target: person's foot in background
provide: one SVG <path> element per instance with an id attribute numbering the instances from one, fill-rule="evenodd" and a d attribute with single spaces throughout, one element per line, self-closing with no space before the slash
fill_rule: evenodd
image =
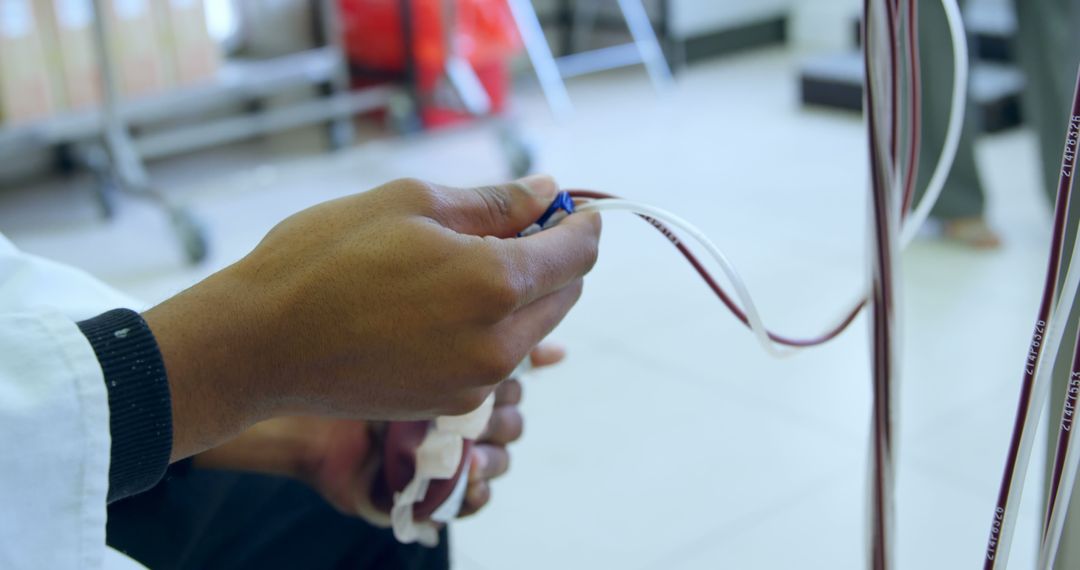
<path id="1" fill-rule="evenodd" d="M 1002 244 L 1001 236 L 989 225 L 984 217 L 978 216 L 941 220 L 942 235 L 945 240 L 957 243 L 978 250 L 991 250 L 1000 248 Z"/>

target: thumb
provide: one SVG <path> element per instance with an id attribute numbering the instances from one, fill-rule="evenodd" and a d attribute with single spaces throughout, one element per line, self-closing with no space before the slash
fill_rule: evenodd
<path id="1" fill-rule="evenodd" d="M 445 200 L 440 205 L 440 211 L 433 217 L 446 227 L 463 234 L 504 238 L 514 237 L 540 217 L 548 207 L 558 192 L 558 185 L 552 177 L 544 175 L 535 175 L 499 185 L 460 189 L 445 189 Z"/>

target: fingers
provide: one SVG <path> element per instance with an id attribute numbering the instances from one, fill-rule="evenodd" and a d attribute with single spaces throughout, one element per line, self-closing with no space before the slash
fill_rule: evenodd
<path id="1" fill-rule="evenodd" d="M 490 481 L 506 473 L 509 467 L 509 454 L 503 446 L 479 444 L 472 448 L 472 464 L 470 470 L 465 500 L 459 516 L 469 516 L 482 508 L 490 501 L 491 495 Z"/>
<path id="2" fill-rule="evenodd" d="M 471 516 L 482 509 L 490 502 L 492 494 L 490 481 L 505 474 L 509 470 L 510 457 L 506 446 L 521 438 L 524 420 L 518 406 L 522 397 L 522 383 L 515 379 L 507 379 L 495 389 L 495 406 L 487 426 L 472 450 L 472 462 L 469 473 L 466 495 L 459 517 Z M 565 349 L 553 344 L 543 344 L 535 348 L 530 355 L 534 366 L 548 366 L 561 361 L 565 356 Z"/>
<path id="3" fill-rule="evenodd" d="M 536 347 L 530 355 L 532 366 L 537 368 L 549 366 L 559 363 L 566 357 L 566 350 L 561 346 L 549 343 L 545 343 Z"/>
<path id="4" fill-rule="evenodd" d="M 495 397 L 494 406 L 497 408 L 501 406 L 515 406 L 520 403 L 522 396 L 522 385 L 520 381 L 516 379 L 508 379 L 499 384 L 495 391 Z"/>
<path id="5" fill-rule="evenodd" d="M 571 282 L 566 286 L 520 309 L 497 325 L 495 332 L 506 339 L 512 339 L 522 354 L 534 347 L 558 325 L 580 297 L 583 289 L 583 280 L 579 278 Z"/>
<path id="6" fill-rule="evenodd" d="M 479 442 L 500 445 L 507 445 L 520 439 L 523 433 L 524 420 L 519 408 L 515 405 L 501 405 L 497 404 L 484 431 L 478 439 Z"/>
<path id="7" fill-rule="evenodd" d="M 506 448 L 500 445 L 478 444 L 472 448 L 472 464 L 470 468 L 469 477 L 469 482 L 486 481 L 499 477 L 508 471 L 510 462 L 510 456 Z"/>
<path id="8" fill-rule="evenodd" d="M 516 276 L 519 283 L 524 284 L 520 305 L 525 305 L 563 288 L 588 273 L 596 263 L 601 224 L 599 215 L 595 213 L 571 214 L 557 225 L 551 228 L 526 237 L 499 241 L 496 247 L 502 251 L 502 257 L 512 275 Z"/>
<path id="9" fill-rule="evenodd" d="M 476 481 L 468 484 L 465 500 L 459 515 L 461 517 L 471 516 L 484 507 L 491 500 L 491 486 L 485 481 Z"/>
<path id="10" fill-rule="evenodd" d="M 498 185 L 462 189 L 437 187 L 440 201 L 432 217 L 448 228 L 460 233 L 479 236 L 493 236 L 501 238 L 511 238 L 536 221 L 543 213 L 557 194 L 558 188 L 554 180 L 547 176 L 532 176 L 516 181 Z"/>

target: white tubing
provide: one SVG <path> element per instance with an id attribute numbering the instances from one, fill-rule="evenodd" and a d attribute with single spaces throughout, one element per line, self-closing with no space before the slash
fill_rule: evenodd
<path id="1" fill-rule="evenodd" d="M 1080 287 L 1080 269 L 1073 264 L 1080 263 L 1080 239 L 1074 245 L 1063 289 L 1043 338 L 1044 350 L 1033 383 L 1029 407 L 1023 428 L 1013 478 L 1009 488 L 1006 509 L 1002 516 L 996 558 L 999 567 L 1004 570 L 1008 565 L 1010 549 L 1029 465 L 1039 422 L 1050 390 L 1054 364 L 1059 353 L 1068 319 L 1076 295 Z M 1055 515 L 1065 513 L 1055 508 Z M 1045 555 L 1041 551 L 1040 561 Z"/>
<path id="2" fill-rule="evenodd" d="M 942 150 L 926 190 L 916 206 L 904 221 L 901 231 L 899 249 L 904 250 L 912 241 L 928 218 L 932 209 L 939 199 L 954 162 L 962 133 L 966 108 L 970 70 L 967 40 L 959 6 L 956 0 L 940 0 L 945 12 L 950 34 L 953 51 L 954 73 L 951 97 L 950 113 Z M 853 308 L 870 295 L 870 286 L 866 284 L 861 292 L 850 304 Z M 834 320 L 835 325 L 839 325 L 846 317 L 847 313 Z"/>
<path id="3" fill-rule="evenodd" d="M 913 239 L 929 216 L 943 189 L 955 159 L 963 128 L 967 98 L 969 73 L 969 59 L 967 41 L 960 10 L 956 0 L 941 0 L 950 32 L 953 49 L 954 75 L 950 113 L 944 144 L 930 181 L 924 194 L 917 205 L 907 218 L 901 233 L 901 249 L 907 246 Z"/>
<path id="4" fill-rule="evenodd" d="M 1080 462 L 1080 455 L 1075 448 L 1075 437 L 1071 437 L 1066 445 L 1065 460 L 1065 466 L 1061 482 L 1059 483 L 1057 496 L 1052 498 L 1055 506 L 1050 519 L 1046 534 L 1042 543 L 1037 568 L 1053 570 L 1064 526 L 1068 512 Z M 1070 374 L 1070 385 L 1073 380 Z"/>
<path id="5" fill-rule="evenodd" d="M 1052 383 L 1051 378 L 1067 322 L 1080 286 L 1080 269 L 1076 268 L 1080 260 L 1080 238 L 1074 242 L 1063 289 L 1053 315 L 1051 326 L 1053 332 L 1035 379 L 1032 396 L 1032 408 L 1028 414 L 1018 460 L 1024 467 L 1016 474 L 1019 478 L 1018 485 L 1015 479 L 1013 487 L 1017 489 L 1016 503 L 1020 500 L 1027 466 L 1038 421 Z M 1080 461 L 1080 455 L 1074 450 L 1075 436 L 1070 438 L 1066 449 L 1065 470 L 1058 488 L 1058 496 L 1049 498 L 1055 506 L 1040 552 L 1038 568 L 1052 569 L 1059 545 Z M 1012 537 L 1005 535 L 1003 526 L 1002 540 L 1003 552 L 1007 556 L 1009 543 L 1004 539 Z M 1010 498 L 1009 505 L 1014 504 Z"/>
<path id="6" fill-rule="evenodd" d="M 750 327 L 758 341 L 769 354 L 775 357 L 789 356 L 794 350 L 784 348 L 772 341 L 749 291 L 736 269 L 719 248 L 702 231 L 686 220 L 668 211 L 645 204 L 621 199 L 599 199 L 588 202 L 577 208 L 579 212 L 625 211 L 654 218 L 681 230 L 698 242 L 718 264 L 731 284 L 746 316 Z"/>
<path id="7" fill-rule="evenodd" d="M 925 193 L 904 223 L 899 244 L 901 251 L 910 243 L 926 220 L 932 208 L 939 198 L 956 156 L 962 130 L 967 98 L 969 67 L 967 42 L 957 0 L 941 0 L 945 11 L 953 46 L 954 74 L 950 113 L 943 148 Z M 741 278 L 720 250 L 699 230 L 681 218 L 669 212 L 643 204 L 622 200 L 604 199 L 592 201 L 578 208 L 585 211 L 619 210 L 648 215 L 680 227 L 707 248 L 720 265 L 731 282 L 747 316 L 751 328 L 760 343 L 771 355 L 786 356 L 796 349 L 780 348 L 770 339 L 752 299 Z M 855 306 L 870 293 L 868 284 L 850 305 Z M 846 313 L 834 321 L 838 324 L 847 317 Z"/>

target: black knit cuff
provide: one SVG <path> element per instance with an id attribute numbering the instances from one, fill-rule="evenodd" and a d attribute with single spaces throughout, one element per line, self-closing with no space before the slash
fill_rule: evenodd
<path id="1" fill-rule="evenodd" d="M 139 314 L 128 309 L 116 309 L 79 323 L 79 327 L 92 346 L 102 369 L 107 388 L 110 413 L 111 452 L 108 503 L 148 490 L 160 480 L 168 467 L 172 443 L 172 413 L 169 387 L 163 360 L 152 332 Z"/>

